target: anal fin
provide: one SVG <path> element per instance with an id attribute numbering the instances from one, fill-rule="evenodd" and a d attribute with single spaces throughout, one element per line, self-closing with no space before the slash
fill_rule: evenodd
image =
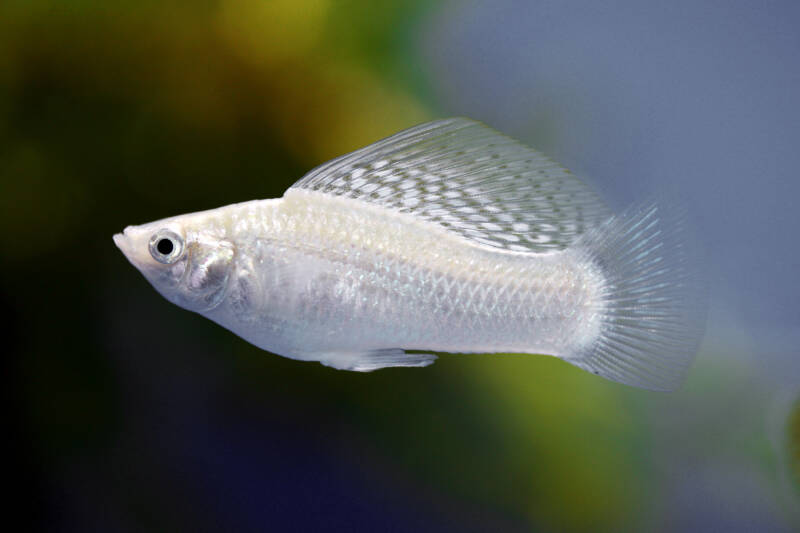
<path id="1" fill-rule="evenodd" d="M 334 352 L 323 354 L 320 361 L 323 365 L 342 370 L 366 372 L 388 367 L 424 367 L 433 363 L 437 357 L 431 354 L 419 353 L 407 353 L 401 349 L 381 349 L 364 352 Z"/>

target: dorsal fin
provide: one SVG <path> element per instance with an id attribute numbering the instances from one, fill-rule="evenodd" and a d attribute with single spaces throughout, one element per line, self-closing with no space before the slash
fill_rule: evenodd
<path id="1" fill-rule="evenodd" d="M 449 118 L 418 125 L 315 168 L 289 189 L 303 189 L 355 199 L 413 215 L 438 224 L 475 242 L 512 251 L 541 253 L 565 248 L 588 229 L 611 215 L 596 193 L 567 170 L 538 152 L 478 122 L 465 118 Z"/>

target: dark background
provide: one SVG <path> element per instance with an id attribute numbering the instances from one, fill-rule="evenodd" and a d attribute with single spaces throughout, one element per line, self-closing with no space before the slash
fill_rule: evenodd
<path id="1" fill-rule="evenodd" d="M 797 526 L 800 476 L 800 325 L 797 240 L 800 155 L 800 10 L 793 2 L 489 2 L 229 0 L 195 2 L 6 0 L 0 6 L 0 278 L 9 416 L 9 523 L 19 516 L 34 529 L 61 531 L 518 531 L 678 530 L 787 531 Z M 430 368 L 351 374 L 262 352 L 204 319 L 165 302 L 112 246 L 111 235 L 128 225 L 256 198 L 277 197 L 310 167 L 429 118 L 469 115 L 542 149 L 591 181 L 618 208 L 660 188 L 686 197 L 712 285 L 708 334 L 684 389 L 671 395 L 639 391 L 595 378 L 553 358 L 513 356 L 445 356 Z"/>

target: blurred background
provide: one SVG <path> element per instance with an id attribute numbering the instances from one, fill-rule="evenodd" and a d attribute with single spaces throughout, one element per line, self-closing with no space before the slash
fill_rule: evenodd
<path id="1" fill-rule="evenodd" d="M 549 2 L 506 0 L 486 2 L 331 0 L 92 1 L 4 0 L 0 5 L 0 277 L 6 364 L 12 499 L 9 520 L 17 515 L 34 530 L 84 531 L 788 531 L 800 526 L 800 252 L 797 245 L 800 154 L 800 5 L 794 2 L 690 1 Z M 672 394 L 650 393 L 606 382 L 550 357 L 450 355 L 428 369 L 389 369 L 370 374 L 347 373 L 266 354 L 208 321 L 165 302 L 115 248 L 110 237 L 125 226 L 250 199 L 276 197 L 316 164 L 426 120 L 455 115 L 477 118 L 544 151 L 590 181 L 616 209 L 664 189 L 686 198 L 712 283 L 708 334 L 684 389 Z"/>

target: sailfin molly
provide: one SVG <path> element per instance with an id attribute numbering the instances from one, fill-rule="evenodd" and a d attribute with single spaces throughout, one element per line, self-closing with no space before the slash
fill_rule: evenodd
<path id="1" fill-rule="evenodd" d="M 695 353 L 704 327 L 702 291 L 685 244 L 685 219 L 659 205 L 647 205 L 614 215 L 592 189 L 564 168 L 538 152 L 478 122 L 463 117 L 424 123 L 315 168 L 289 189 L 282 198 L 251 201 L 128 227 L 113 239 L 128 259 L 167 300 L 203 315 L 266 351 L 299 360 L 316 361 L 335 368 L 359 371 L 398 366 L 422 367 L 436 360 L 427 352 L 544 354 L 554 356 L 608 379 L 648 389 L 671 390 L 678 387 Z"/>

